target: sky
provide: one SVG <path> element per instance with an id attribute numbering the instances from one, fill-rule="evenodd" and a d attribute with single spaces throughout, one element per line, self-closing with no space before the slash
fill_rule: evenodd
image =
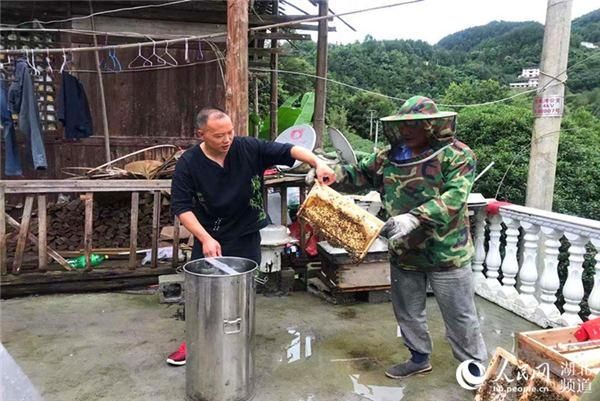
<path id="1" fill-rule="evenodd" d="M 426 0 L 416 3 L 341 17 L 357 30 L 354 32 L 337 19 L 334 23 L 338 32 L 328 32 L 328 43 L 349 43 L 363 40 L 368 33 L 376 39 L 406 39 L 421 40 L 434 44 L 447 35 L 475 26 L 484 25 L 494 20 L 515 21 L 536 21 L 544 24 L 548 0 Z M 400 2 L 404 0 L 329 0 L 329 7 L 337 14 L 361 9 Z M 573 19 L 600 8 L 600 0 L 573 0 L 572 15 Z M 288 0 L 311 14 L 317 14 L 316 8 L 311 6 L 308 0 Z M 301 14 L 288 5 L 285 14 Z M 316 41 L 316 34 L 312 37 Z"/>

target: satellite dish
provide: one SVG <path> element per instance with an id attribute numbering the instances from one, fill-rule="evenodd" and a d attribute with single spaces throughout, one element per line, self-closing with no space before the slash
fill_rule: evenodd
<path id="1" fill-rule="evenodd" d="M 356 155 L 349 142 L 341 132 L 337 128 L 329 127 L 328 132 L 334 148 L 335 148 L 339 158 L 345 163 L 353 165 L 357 165 L 358 161 Z"/>
<path id="2" fill-rule="evenodd" d="M 282 143 L 288 143 L 296 146 L 300 146 L 312 151 L 313 151 L 316 144 L 316 132 L 310 125 L 306 124 L 293 126 L 283 131 L 275 140 L 275 142 Z M 276 166 L 282 171 L 286 171 L 297 167 L 303 162 L 296 160 L 292 167 L 281 165 Z"/>

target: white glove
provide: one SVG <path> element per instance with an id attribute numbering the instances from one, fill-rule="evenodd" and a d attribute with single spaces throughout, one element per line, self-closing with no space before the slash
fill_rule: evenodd
<path id="1" fill-rule="evenodd" d="M 420 222 L 418 218 L 409 213 L 395 216 L 388 219 L 381 231 L 381 235 L 388 238 L 391 241 L 396 241 L 403 237 L 407 235 L 419 226 Z"/>

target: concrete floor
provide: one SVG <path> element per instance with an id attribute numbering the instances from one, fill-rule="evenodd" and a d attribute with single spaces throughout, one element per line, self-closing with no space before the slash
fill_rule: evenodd
<path id="1" fill-rule="evenodd" d="M 178 319 L 178 306 L 159 305 L 157 295 L 129 293 L 92 294 L 45 296 L 6 300 L 0 303 L 1 321 L 0 340 L 30 379 L 46 401 L 136 400 L 185 400 L 185 368 L 167 366 L 164 360 L 167 354 L 176 348 L 184 335 L 185 322 Z M 385 377 L 383 371 L 389 365 L 405 360 L 408 354 L 396 335 L 396 326 L 390 303 L 334 306 L 306 292 L 296 292 L 286 297 L 271 297 L 257 296 L 256 313 L 256 401 L 324 401 L 473 400 L 473 394 L 458 387 L 454 377 L 457 364 L 444 337 L 443 322 L 434 298 L 428 298 L 429 326 L 434 339 L 433 372 L 428 375 L 393 381 Z M 477 304 L 485 339 L 490 353 L 498 346 L 513 350 L 513 332 L 533 330 L 536 326 L 478 297 Z"/>

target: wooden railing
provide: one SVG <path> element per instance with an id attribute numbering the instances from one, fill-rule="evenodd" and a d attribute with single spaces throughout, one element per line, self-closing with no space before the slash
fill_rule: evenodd
<path id="1" fill-rule="evenodd" d="M 38 249 L 38 271 L 46 271 L 48 258 L 52 258 L 65 270 L 74 270 L 58 252 L 47 245 L 48 224 L 47 220 L 47 195 L 63 193 L 79 193 L 85 205 L 84 226 L 84 253 L 86 260 L 86 271 L 93 270 L 89 260 L 93 249 L 93 204 L 94 194 L 100 192 L 131 192 L 130 248 L 128 266 L 133 271 L 137 266 L 136 256 L 138 232 L 139 192 L 152 192 L 154 196 L 153 201 L 151 251 L 151 268 L 156 268 L 158 264 L 158 245 L 160 229 L 161 191 L 170 191 L 171 180 L 13 180 L 0 182 L 0 271 L 3 276 L 9 273 L 18 274 L 21 270 L 27 240 L 34 242 Z M 20 222 L 5 213 L 6 197 L 10 194 L 19 194 L 25 197 L 22 217 Z M 18 230 L 17 244 L 11 268 L 7 264 L 6 223 Z M 172 266 L 177 267 L 179 251 L 179 220 L 175 217 L 174 224 L 173 253 Z M 37 197 L 38 236 L 29 231 L 33 205 Z"/>
<path id="2" fill-rule="evenodd" d="M 475 254 L 472 265 L 477 294 L 543 327 L 569 326 L 581 323 L 581 302 L 585 300 L 583 277 L 583 266 L 585 259 L 593 260 L 592 256 L 595 252 L 595 271 L 592 290 L 587 298 L 590 314 L 584 318 L 600 317 L 600 252 L 600 221 L 592 220 L 515 205 L 507 205 L 499 208 L 499 214 L 488 214 L 485 208 L 480 209 L 471 221 L 474 226 Z M 564 301 L 562 314 L 557 305 L 557 297 L 560 286 L 558 267 L 561 239 L 569 241 L 567 277 L 562 290 Z M 486 227 L 489 233 L 489 239 L 486 243 Z M 506 241 L 500 241 L 503 234 Z"/>

